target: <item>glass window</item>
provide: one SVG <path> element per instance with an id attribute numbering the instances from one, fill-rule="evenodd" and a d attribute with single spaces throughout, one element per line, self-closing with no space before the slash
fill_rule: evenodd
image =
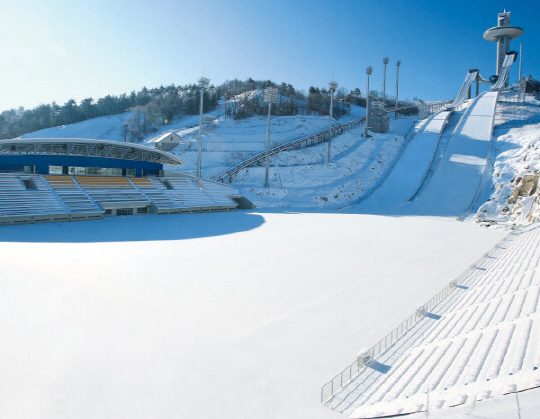
<path id="1" fill-rule="evenodd" d="M 97 168 L 97 175 L 104 176 L 108 175 L 107 174 L 107 169 L 105 168 Z"/>
<path id="2" fill-rule="evenodd" d="M 87 174 L 90 175 L 97 175 L 97 168 L 92 167 L 88 167 L 87 170 Z"/>
<path id="3" fill-rule="evenodd" d="M 68 174 L 72 175 L 75 174 L 75 167 L 71 166 L 69 166 L 68 169 Z"/>
<path id="4" fill-rule="evenodd" d="M 130 209 L 117 209 L 116 214 L 119 215 L 133 215 L 133 209 L 129 208 Z"/>
<path id="5" fill-rule="evenodd" d="M 63 166 L 61 166 L 49 165 L 49 174 L 63 174 Z"/>
<path id="6" fill-rule="evenodd" d="M 86 167 L 75 167 L 75 174 L 78 175 L 85 175 L 86 173 Z"/>
<path id="7" fill-rule="evenodd" d="M 135 177 L 136 175 L 136 169 L 126 169 L 126 176 Z"/>

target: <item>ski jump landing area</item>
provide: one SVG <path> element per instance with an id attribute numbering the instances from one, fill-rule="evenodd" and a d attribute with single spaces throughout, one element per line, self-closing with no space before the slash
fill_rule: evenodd
<path id="1" fill-rule="evenodd" d="M 453 132 L 447 148 L 442 156 L 436 157 L 437 148 L 445 127 L 451 115 L 451 111 L 443 111 L 433 116 L 414 138 L 386 181 L 377 192 L 358 206 L 351 208 L 352 212 L 386 215 L 425 215 L 453 217 L 460 217 L 474 205 L 483 176 L 487 168 L 491 145 L 493 124 L 498 92 L 486 92 L 477 97 L 468 108 Z M 436 171 L 431 176 L 421 193 L 414 195 L 426 180 L 426 176 L 431 167 L 436 167 Z M 409 199 L 415 195 L 414 201 Z"/>

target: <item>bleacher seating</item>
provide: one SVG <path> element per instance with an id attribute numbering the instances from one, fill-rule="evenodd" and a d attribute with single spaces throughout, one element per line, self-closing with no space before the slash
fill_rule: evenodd
<path id="1" fill-rule="evenodd" d="M 95 202 L 114 202 L 137 201 L 146 201 L 147 199 L 144 194 L 124 177 L 116 177 L 84 176 L 73 176 L 77 183 Z"/>
<path id="2" fill-rule="evenodd" d="M 100 176 L 74 176 L 77 182 L 84 188 L 133 188 L 133 186 L 126 177 Z"/>
<path id="3" fill-rule="evenodd" d="M 162 213 L 179 212 L 180 206 L 167 194 L 165 186 L 159 181 L 154 181 L 149 178 L 143 177 L 137 178 L 129 178 L 129 180 L 145 194 L 151 201 L 156 208 L 158 213 Z"/>
<path id="4" fill-rule="evenodd" d="M 540 385 L 540 378 L 536 372 L 539 366 L 540 352 L 537 338 L 540 334 L 540 249 L 537 244 L 540 239 L 540 228 L 533 224 L 516 233 L 487 257 L 463 281 L 455 290 L 433 308 L 413 327 L 376 359 L 376 364 L 362 370 L 357 376 L 326 403 L 331 408 L 352 418 L 371 418 L 412 413 L 430 408 L 437 409 L 476 401 L 503 394 L 522 391 Z M 388 370 L 377 370 L 376 365 L 385 365 Z"/>
<path id="5" fill-rule="evenodd" d="M 237 204 L 231 197 L 239 194 L 238 190 L 230 186 L 202 179 L 198 179 L 196 182 L 200 184 L 204 189 L 205 192 L 214 199 L 215 202 L 220 205 L 232 205 L 236 206 Z"/>
<path id="6" fill-rule="evenodd" d="M 51 220 L 51 215 L 64 215 L 68 212 L 61 199 L 48 188 L 47 185 L 39 175 L 23 175 L 17 176 L 9 174 L 0 174 L 0 224 L 9 224 L 23 222 L 34 222 L 47 221 Z M 23 179 L 30 180 L 35 188 L 28 189 L 25 184 Z"/>
<path id="7" fill-rule="evenodd" d="M 62 175 L 45 175 L 44 178 L 63 201 L 65 205 L 69 208 L 70 212 L 79 214 L 84 213 L 103 213 L 103 209 L 96 204 L 84 191 L 83 189 L 78 186 L 70 176 Z"/>
<path id="8" fill-rule="evenodd" d="M 202 211 L 222 208 L 225 210 L 235 209 L 237 205 L 232 199 L 223 200 L 223 196 L 209 189 L 207 193 L 200 179 L 194 179 L 187 177 L 179 177 L 175 178 L 169 177 L 164 179 L 173 189 L 168 189 L 167 192 L 182 208 L 201 208 Z M 225 188 L 227 187 L 215 184 L 219 187 Z"/>
<path id="9" fill-rule="evenodd" d="M 117 177 L 20 174 L 0 174 L 0 224 L 47 221 L 63 221 L 100 218 L 105 214 L 104 208 L 121 208 L 121 203 L 126 203 L 128 208 L 148 207 L 152 205 L 151 212 L 162 213 L 227 211 L 236 209 L 237 203 L 229 197 L 239 194 L 237 190 L 228 186 L 205 180 L 188 177 Z M 57 215 L 52 218 L 45 215 Z"/>

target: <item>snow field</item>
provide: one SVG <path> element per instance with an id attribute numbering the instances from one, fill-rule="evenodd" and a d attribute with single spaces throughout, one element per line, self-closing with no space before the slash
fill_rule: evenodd
<path id="1" fill-rule="evenodd" d="M 271 164 L 269 172 L 270 189 L 264 188 L 265 167 L 251 167 L 240 171 L 233 181 L 233 185 L 239 188 L 242 194 L 252 201 L 258 207 L 279 207 L 296 209 L 305 208 L 337 209 L 356 203 L 379 187 L 398 160 L 410 140 L 404 136 L 413 128 L 414 121 L 409 119 L 392 121 L 390 132 L 383 134 L 376 134 L 371 138 L 362 138 L 364 127 L 353 129 L 333 138 L 332 143 L 333 160 L 331 164 L 327 164 L 328 144 L 324 143 L 304 149 L 284 151 L 270 160 Z"/>
<path id="2" fill-rule="evenodd" d="M 292 417 L 340 418 L 339 414 L 319 404 L 320 385 L 362 348 L 375 342 L 468 265 L 504 234 L 444 219 L 397 218 L 342 214 L 261 213 L 239 211 L 232 213 L 118 217 L 91 222 L 20 226 L 3 228 L 0 257 L 0 309 L 2 313 L 0 358 L 5 361 L 0 365 L 0 410 L 9 418 L 42 419 L 83 418 L 212 417 L 231 418 L 248 417 L 288 419 Z"/>

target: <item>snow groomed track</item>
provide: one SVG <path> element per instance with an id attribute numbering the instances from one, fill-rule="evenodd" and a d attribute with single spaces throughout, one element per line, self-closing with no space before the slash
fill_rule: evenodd
<path id="1" fill-rule="evenodd" d="M 411 413 L 448 407 L 540 386 L 540 320 L 539 307 L 540 285 L 540 250 L 536 244 L 540 239 L 540 227 L 530 227 L 522 231 L 514 233 L 505 244 L 492 254 L 457 287 L 455 291 L 428 313 L 381 356 L 361 372 L 359 376 L 329 402 L 329 406 L 354 418 L 370 418 Z"/>
<path id="2" fill-rule="evenodd" d="M 456 128 L 444 153 L 438 162 L 434 161 L 440 139 L 451 112 L 445 111 L 436 114 L 415 137 L 386 181 L 376 193 L 354 209 L 355 212 L 388 215 L 426 215 L 456 217 L 462 216 L 474 203 L 484 172 L 490 150 L 494 115 L 499 92 L 486 92 L 477 97 L 469 107 Z M 430 177 L 429 183 L 425 186 L 426 177 L 428 173 Z M 430 167 L 435 167 L 436 171 L 430 173 Z M 421 189 L 421 194 L 415 193 Z"/>
<path id="3" fill-rule="evenodd" d="M 417 186 L 422 180 L 425 172 L 425 168 L 429 163 L 437 147 L 440 135 L 451 112 L 449 111 L 442 111 L 430 117 L 411 142 L 385 182 L 371 197 L 356 207 L 362 212 L 376 211 L 390 203 L 389 207 L 395 207 L 409 198 Z"/>

